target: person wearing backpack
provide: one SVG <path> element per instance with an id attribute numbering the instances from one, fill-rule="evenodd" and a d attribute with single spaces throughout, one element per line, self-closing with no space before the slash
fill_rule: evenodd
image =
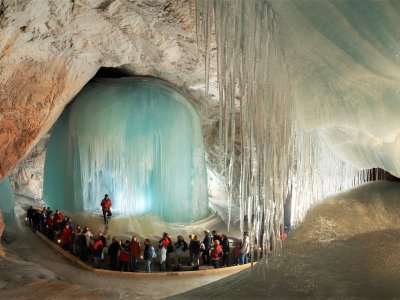
<path id="1" fill-rule="evenodd" d="M 183 254 L 187 249 L 187 244 L 184 240 L 183 236 L 178 234 L 177 241 L 174 245 L 175 247 L 174 255 L 175 261 L 175 267 L 174 271 L 178 271 L 181 269 L 181 265 L 180 261 Z"/>
<path id="2" fill-rule="evenodd" d="M 144 254 L 145 270 L 148 274 L 149 273 L 151 272 L 151 265 L 152 259 L 156 258 L 157 255 L 155 250 L 149 239 L 145 239 L 144 244 L 145 245 Z"/>

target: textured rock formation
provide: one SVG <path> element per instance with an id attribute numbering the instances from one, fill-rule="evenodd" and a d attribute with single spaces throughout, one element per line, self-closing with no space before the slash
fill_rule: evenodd
<path id="1" fill-rule="evenodd" d="M 0 7 L 0 108 L 0 179 L 9 174 L 17 162 L 21 160 L 51 126 L 60 114 L 65 106 L 94 75 L 101 66 L 120 67 L 135 75 L 146 75 L 155 76 L 169 81 L 186 90 L 191 86 L 201 85 L 204 75 L 203 60 L 198 57 L 196 39 L 190 14 L 188 2 L 165 1 L 93 0 L 55 1 L 26 0 L 16 1 L 2 0 Z"/>
<path id="2" fill-rule="evenodd" d="M 12 172 L 9 176 L 11 184 L 15 193 L 26 198 L 35 199 L 41 199 L 42 195 L 43 185 L 43 176 L 45 157 L 47 143 L 48 139 L 48 135 L 44 135 L 40 140 L 23 160 L 19 162 Z"/>

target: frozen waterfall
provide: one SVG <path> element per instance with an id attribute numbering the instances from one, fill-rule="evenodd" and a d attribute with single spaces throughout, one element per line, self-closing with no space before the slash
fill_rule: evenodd
<path id="1" fill-rule="evenodd" d="M 241 229 L 250 231 L 252 241 L 262 245 L 266 253 L 270 249 L 279 250 L 281 245 L 279 237 L 284 225 L 284 202 L 290 203 L 291 225 L 296 225 L 302 220 L 310 207 L 327 196 L 367 181 L 370 177 L 369 172 L 358 169 L 337 158 L 326 145 L 320 132 L 312 130 L 304 131 L 295 109 L 294 101 L 297 97 L 292 88 L 292 79 L 288 70 L 286 52 L 297 50 L 298 45 L 290 50 L 286 50 L 282 36 L 282 26 L 278 15 L 273 8 L 274 1 L 260 0 L 198 0 L 190 3 L 191 11 L 195 11 L 200 46 L 202 46 L 206 65 L 205 80 L 208 86 L 211 51 L 216 45 L 218 60 L 218 75 L 220 111 L 221 173 L 226 174 L 229 197 L 229 207 L 234 203 L 240 206 Z M 310 112 L 315 108 L 304 102 L 303 111 Z M 281 7 L 295 5 L 287 1 L 277 1 Z"/>
<path id="2" fill-rule="evenodd" d="M 158 80 L 124 78 L 116 80 L 103 80 L 91 82 L 81 91 L 72 104 L 68 106 L 53 128 L 48 146 L 45 165 L 44 186 L 44 201 L 53 208 L 63 208 L 73 212 L 100 210 L 100 201 L 106 192 L 113 201 L 113 211 L 122 214 L 138 215 L 151 213 L 166 221 L 188 222 L 201 219 L 208 215 L 207 179 L 200 119 L 194 108 L 185 97 L 168 85 Z"/>

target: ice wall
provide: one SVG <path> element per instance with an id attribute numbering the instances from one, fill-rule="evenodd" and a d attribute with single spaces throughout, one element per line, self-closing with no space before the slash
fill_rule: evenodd
<path id="1" fill-rule="evenodd" d="M 280 231 L 283 227 L 283 206 L 286 201 L 291 204 L 291 225 L 296 225 L 302 220 L 310 207 L 328 195 L 350 188 L 369 179 L 371 174 L 354 167 L 337 158 L 324 142 L 321 133 L 310 128 L 305 132 L 302 126 L 303 118 L 298 118 L 297 114 L 302 111 L 311 112 L 319 108 L 308 98 L 304 98 L 300 108 L 293 103 L 297 96 L 292 84 L 292 73 L 288 72 L 288 64 L 280 17 L 273 8 L 274 1 L 216 0 L 199 0 L 194 2 L 200 46 L 204 46 L 206 64 L 210 62 L 211 50 L 215 42 L 217 46 L 220 111 L 220 129 L 221 155 L 230 193 L 229 203 L 236 202 L 240 205 L 241 229 L 250 231 L 252 241 L 263 244 L 266 252 L 271 249 L 280 250 Z M 294 5 L 301 8 L 303 2 L 276 1 L 283 7 Z M 301 46 L 312 55 L 313 49 L 300 42 L 290 50 L 294 53 Z M 234 194 L 236 187 L 239 192 L 239 198 L 235 199 Z M 238 183 L 235 179 L 235 170 L 240 174 Z M 208 67 L 206 67 L 206 84 L 208 84 Z M 301 74 L 297 74 L 296 80 L 301 80 Z M 325 83 L 329 87 L 330 83 L 327 77 Z M 313 11 L 310 3 L 309 11 L 311 15 Z M 301 65 L 303 61 L 296 61 L 297 65 Z M 325 104 L 319 104 L 323 109 Z M 308 115 L 313 120 L 312 113 Z M 313 87 L 309 86 L 311 93 Z"/>
<path id="2" fill-rule="evenodd" d="M 301 126 L 307 130 L 317 130 L 319 134 L 337 156 L 360 168 L 380 167 L 399 177 L 400 173 L 400 130 L 400 101 L 400 17 L 400 2 L 388 0 L 342 1 L 271 1 L 271 7 L 279 17 L 287 64 L 289 69 L 296 108 L 296 114 Z"/>
<path id="3" fill-rule="evenodd" d="M 206 217 L 208 213 L 207 183 L 202 134 L 199 116 L 187 99 L 171 87 L 160 81 L 141 79 L 119 79 L 90 82 L 80 93 L 59 119 L 52 131 L 46 156 L 44 186 L 44 197 L 47 204 L 54 208 L 63 208 L 74 212 L 99 210 L 102 197 L 107 193 L 113 201 L 113 211 L 118 213 L 136 215 L 151 213 L 166 221 L 175 221 L 188 222 Z"/>
<path id="4" fill-rule="evenodd" d="M 14 193 L 11 186 L 10 181 L 8 177 L 5 177 L 0 183 L 0 209 L 5 225 L 9 228 L 8 226 L 12 226 L 16 225 L 16 217 L 14 209 Z"/>

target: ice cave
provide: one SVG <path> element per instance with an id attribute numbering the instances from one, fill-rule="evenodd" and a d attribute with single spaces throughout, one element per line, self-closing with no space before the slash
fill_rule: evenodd
<path id="1" fill-rule="evenodd" d="M 398 243 L 400 236 L 400 137 L 400 0 L 306 0 L 302 1 L 256 0 L 80 0 L 72 1 L 0 0 L 0 237 L 0 298 L 115 299 L 265 299 L 327 299 L 395 299 L 400 297 Z M 158 272 L 157 260 L 153 260 L 154 273 L 109 271 L 106 250 L 103 268 L 95 268 L 74 254 L 60 250 L 61 236 L 55 234 L 51 222 L 33 230 L 26 225 L 30 206 L 38 211 L 46 205 L 72 218 L 72 224 L 90 227 L 94 240 L 88 239 L 89 248 L 104 235 L 107 250 L 115 237 L 122 242 L 135 236 L 155 244 L 168 232 L 174 244 L 178 235 L 204 237 L 206 230 L 216 230 L 229 236 L 231 258 L 244 233 L 249 233 L 249 264 L 215 269 L 205 264 L 196 270 L 184 262 L 181 273 L 178 255 L 171 252 L 173 260 L 165 273 Z M 111 195 L 113 215 L 105 225 L 99 204 L 105 193 Z M 139 257 L 139 268 L 144 268 L 144 257 Z"/>

